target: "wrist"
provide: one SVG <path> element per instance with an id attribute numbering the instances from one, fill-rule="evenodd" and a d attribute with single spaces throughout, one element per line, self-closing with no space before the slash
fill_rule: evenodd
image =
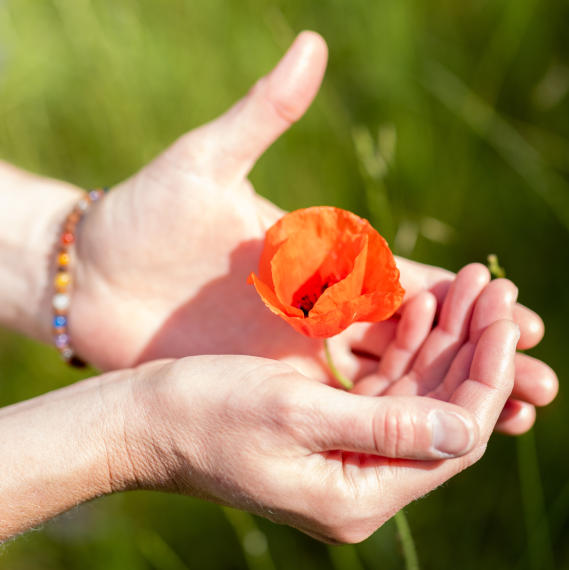
<path id="1" fill-rule="evenodd" d="M 63 220 L 81 194 L 81 190 L 71 185 L 58 181 L 39 177 L 0 162 L 0 210 L 6 213 L 0 232 L 0 294 L 4 302 L 0 305 L 0 324 L 42 341 L 51 343 L 51 304 L 55 249 Z"/>
<path id="2" fill-rule="evenodd" d="M 148 423 L 144 408 L 140 404 L 135 387 L 139 380 L 139 373 L 135 368 L 103 374 L 97 378 L 97 396 L 100 418 L 98 436 L 105 458 L 105 493 L 111 493 L 142 488 L 141 466 L 145 463 Z"/>
<path id="3" fill-rule="evenodd" d="M 168 371 L 171 360 L 165 359 L 144 364 L 130 371 L 123 388 L 118 395 L 118 405 L 123 424 L 105 432 L 106 448 L 115 451 L 110 455 L 109 486 L 113 491 L 144 489 L 180 490 L 171 486 L 172 475 L 179 468 L 172 463 L 177 457 L 176 451 L 169 446 L 174 439 L 170 425 L 171 413 L 167 400 L 172 394 L 168 386 Z"/>
<path id="4" fill-rule="evenodd" d="M 129 483 L 128 463 L 123 458 L 124 405 L 129 393 L 128 372 L 120 372 L 86 380 L 48 394 L 0 410 L 0 463 L 4 466 L 0 483 L 0 502 L 2 509 L 0 520 L 0 541 L 25 530 L 75 506 L 99 496 L 127 488 Z"/>

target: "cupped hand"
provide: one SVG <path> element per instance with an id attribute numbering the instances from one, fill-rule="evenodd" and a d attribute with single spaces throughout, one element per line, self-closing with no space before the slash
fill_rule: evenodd
<path id="1" fill-rule="evenodd" d="M 357 542 L 366 538 L 402 507 L 447 480 L 482 457 L 493 427 L 513 387 L 515 346 L 519 336 L 518 327 L 510 320 L 500 320 L 479 332 L 477 340 L 455 355 L 448 380 L 434 398 L 418 395 L 371 397 L 345 392 L 304 377 L 284 363 L 245 356 L 197 356 L 173 362 L 150 363 L 138 368 L 125 409 L 123 461 L 109 466 L 111 474 L 127 473 L 132 486 L 186 493 L 260 514 L 274 521 L 291 525 L 321 540 L 332 542 Z M 432 386 L 432 377 L 426 374 L 422 390 Z M 124 488 L 125 482 L 117 480 L 110 486 L 115 489 Z"/>
<path id="2" fill-rule="evenodd" d="M 70 332 L 78 354 L 102 369 L 123 368 L 157 358 L 220 353 L 246 354 L 276 359 L 289 363 L 306 376 L 324 381 L 330 380 L 321 342 L 301 336 L 268 311 L 245 279 L 257 266 L 265 232 L 282 214 L 281 210 L 255 193 L 246 176 L 265 149 L 304 112 L 317 92 L 325 70 L 327 55 L 326 43 L 315 33 L 303 32 L 274 70 L 256 83 L 249 93 L 221 117 L 183 136 L 153 162 L 114 189 L 88 213 L 79 229 L 76 283 L 70 315 Z M 376 364 L 361 356 L 362 352 L 380 357 L 395 332 L 394 322 L 354 327 L 334 340 L 335 350 L 345 371 L 354 378 L 365 376 Z M 454 276 L 445 270 L 398 259 L 408 300 L 423 291 L 431 291 L 440 305 Z M 533 405 L 551 397 L 541 388 L 550 376 L 549 369 L 537 362 L 519 367 L 518 381 L 529 388 L 523 392 L 527 402 Z M 521 330 L 520 349 L 537 343 L 544 332 L 540 317 L 518 305 L 513 315 Z"/>
<path id="3" fill-rule="evenodd" d="M 355 388 L 356 393 L 372 395 L 426 395 L 439 399 L 446 399 L 468 372 L 469 363 L 483 330 L 498 319 L 513 320 L 515 311 L 523 314 L 526 310 L 516 305 L 517 289 L 509 280 L 501 279 L 490 282 L 487 268 L 478 264 L 471 264 L 460 271 L 446 292 L 437 320 L 437 298 L 430 291 L 422 291 L 410 299 L 403 308 L 393 336 L 382 346 L 382 357 L 374 372 L 360 379 Z M 529 429 L 535 421 L 535 406 L 548 404 L 557 394 L 557 379 L 552 370 L 543 363 L 523 353 L 515 353 L 515 381 L 512 394 L 497 424 L 497 429 L 510 434 L 519 434 Z M 520 338 L 518 346 L 524 341 Z"/>

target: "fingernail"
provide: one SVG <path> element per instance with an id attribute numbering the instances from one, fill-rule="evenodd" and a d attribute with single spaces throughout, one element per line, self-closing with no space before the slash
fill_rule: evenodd
<path id="1" fill-rule="evenodd" d="M 444 412 L 435 410 L 431 412 L 430 417 L 432 428 L 432 444 L 433 450 L 444 457 L 459 456 L 464 454 L 472 448 L 475 433 L 475 429 L 471 422 L 457 414 L 450 412 Z"/>
<path id="2" fill-rule="evenodd" d="M 300 56 L 304 47 L 303 42 L 300 38 L 297 37 L 284 56 L 279 62 L 278 64 L 271 74 L 273 78 L 277 83 L 283 80 L 290 80 L 290 75 L 298 64 L 297 60 Z"/>
<path id="3" fill-rule="evenodd" d="M 288 102 L 296 97 L 302 96 L 302 101 L 307 93 L 315 93 L 319 87 L 325 68 L 326 57 L 322 54 L 326 52 L 326 47 L 323 40 L 315 41 L 313 32 L 303 32 L 296 39 L 269 77 L 269 89 L 274 90 L 280 100 Z M 304 111 L 309 102 L 300 109 L 294 112 L 290 120 L 296 120 Z M 319 59 L 317 53 L 321 54 Z M 312 97 L 305 97 L 311 100 Z"/>

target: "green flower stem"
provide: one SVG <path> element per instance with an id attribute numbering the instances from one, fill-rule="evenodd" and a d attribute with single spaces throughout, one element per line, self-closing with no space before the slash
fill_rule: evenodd
<path id="1" fill-rule="evenodd" d="M 395 514 L 394 519 L 402 547 L 406 570 L 419 570 L 419 563 L 415 545 L 406 516 L 401 509 L 399 512 Z"/>
<path id="2" fill-rule="evenodd" d="M 414 542 L 407 519 L 402 510 L 395 514 L 394 519 L 399 537 L 401 541 L 406 570 L 419 570 L 418 558 Z M 334 364 L 329 347 L 328 339 L 324 339 L 324 345 L 327 363 L 332 374 L 347 391 L 353 389 L 353 384 L 351 380 L 347 378 L 338 370 Z"/>
<path id="3" fill-rule="evenodd" d="M 328 339 L 324 339 L 324 345 L 326 360 L 331 372 L 335 379 L 337 379 L 344 389 L 349 390 L 353 389 L 353 382 L 342 374 L 336 367 L 333 361 L 329 347 Z"/>
<path id="4" fill-rule="evenodd" d="M 506 272 L 504 268 L 500 266 L 498 258 L 496 254 L 489 254 L 487 257 L 487 266 L 490 272 L 493 279 L 498 278 L 506 278 Z"/>

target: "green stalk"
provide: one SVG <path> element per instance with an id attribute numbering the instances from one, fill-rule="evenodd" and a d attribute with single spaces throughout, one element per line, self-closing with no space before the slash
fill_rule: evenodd
<path id="1" fill-rule="evenodd" d="M 153 530 L 149 529 L 140 529 L 137 533 L 135 539 L 138 549 L 143 558 L 158 570 L 189 570 L 189 568 L 171 546 L 164 540 L 160 534 Z"/>
<path id="2" fill-rule="evenodd" d="M 324 339 L 324 346 L 326 358 L 327 363 L 333 376 L 337 379 L 344 389 L 349 390 L 353 389 L 353 384 L 351 380 L 344 376 L 336 367 L 333 361 L 329 347 L 328 339 Z"/>
<path id="3" fill-rule="evenodd" d="M 403 510 L 401 510 L 395 514 L 394 519 L 401 542 L 403 553 L 403 557 L 405 561 L 405 566 L 406 570 L 419 570 L 419 563 L 415 545 L 408 522 Z"/>
<path id="4" fill-rule="evenodd" d="M 222 506 L 221 509 L 226 519 L 233 529 L 238 538 L 249 570 L 277 570 L 267 544 L 262 544 L 256 548 L 247 547 L 253 537 L 266 542 L 266 539 L 258 527 L 254 517 L 249 513 L 231 508 Z"/>
<path id="5" fill-rule="evenodd" d="M 545 503 L 539 468 L 534 429 L 517 438 L 518 471 L 520 480 L 522 506 L 524 515 L 527 537 L 528 567 L 534 570 L 541 570 L 557 568 L 554 556 Z"/>
<path id="6" fill-rule="evenodd" d="M 364 567 L 361 562 L 356 549 L 355 545 L 344 545 L 340 546 L 328 546 L 328 550 L 332 564 L 334 570 L 364 570 Z"/>

